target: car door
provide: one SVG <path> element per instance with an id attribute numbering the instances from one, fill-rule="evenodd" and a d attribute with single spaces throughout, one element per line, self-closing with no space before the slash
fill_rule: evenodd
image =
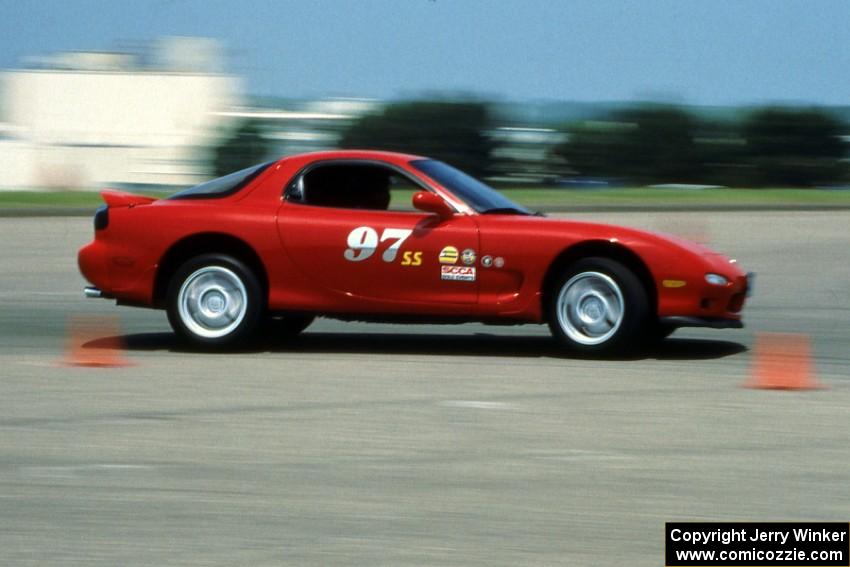
<path id="1" fill-rule="evenodd" d="M 333 206 L 312 204 L 308 200 L 286 199 L 280 207 L 277 220 L 280 239 L 287 255 L 312 283 L 333 294 L 336 309 L 348 311 L 400 312 L 413 308 L 415 312 L 460 315 L 473 311 L 477 300 L 478 283 L 475 262 L 479 239 L 477 224 L 472 216 L 458 215 L 442 221 L 437 215 L 411 210 L 376 210 L 355 208 L 359 198 L 349 196 L 326 201 Z M 347 187 L 347 191 L 357 191 L 358 187 Z"/>

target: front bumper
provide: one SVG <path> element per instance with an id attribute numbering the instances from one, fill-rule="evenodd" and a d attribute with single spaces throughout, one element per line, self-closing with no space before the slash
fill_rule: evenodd
<path id="1" fill-rule="evenodd" d="M 690 307 L 660 316 L 659 323 L 663 326 L 672 328 L 687 327 L 696 327 L 722 329 L 731 328 L 743 328 L 741 315 L 746 299 L 752 295 L 755 273 L 749 272 L 731 280 L 723 286 L 704 285 L 695 298 L 699 302 L 697 309 Z"/>

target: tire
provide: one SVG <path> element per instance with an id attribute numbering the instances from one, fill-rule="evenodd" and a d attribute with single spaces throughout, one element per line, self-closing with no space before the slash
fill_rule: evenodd
<path id="1" fill-rule="evenodd" d="M 644 343 L 649 317 L 649 300 L 645 289 L 635 274 L 619 262 L 603 257 L 590 257 L 579 260 L 570 266 L 556 281 L 548 296 L 546 313 L 551 332 L 561 345 L 572 351 L 592 354 L 625 353 L 640 347 Z"/>
<path id="2" fill-rule="evenodd" d="M 652 334 L 651 338 L 655 341 L 658 342 L 662 341 L 668 337 L 677 330 L 677 327 L 660 323 L 656 323 L 654 327 L 652 327 Z"/>
<path id="3" fill-rule="evenodd" d="M 270 316 L 266 317 L 263 326 L 263 332 L 268 334 L 270 338 L 288 338 L 295 337 L 303 331 L 315 320 L 315 316 L 309 314 L 293 313 L 286 313 L 288 314 Z"/>
<path id="4" fill-rule="evenodd" d="M 209 347 L 220 347 L 231 346 L 244 342 L 254 334 L 265 310 L 262 288 L 255 274 L 244 264 L 234 257 L 217 254 L 204 254 L 188 260 L 177 270 L 170 280 L 167 293 L 167 310 L 169 322 L 178 336 L 198 346 Z"/>

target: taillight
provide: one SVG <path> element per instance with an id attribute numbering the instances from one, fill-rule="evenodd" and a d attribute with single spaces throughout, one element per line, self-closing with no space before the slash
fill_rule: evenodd
<path id="1" fill-rule="evenodd" d="M 108 210 L 108 205 L 101 205 L 96 211 L 94 217 L 94 227 L 96 231 L 104 229 L 108 226 L 109 221 Z"/>

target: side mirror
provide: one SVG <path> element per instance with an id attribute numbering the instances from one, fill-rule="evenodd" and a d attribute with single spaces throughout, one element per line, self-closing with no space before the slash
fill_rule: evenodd
<path id="1" fill-rule="evenodd" d="M 412 202 L 414 207 L 419 210 L 436 214 L 442 219 L 447 219 L 453 216 L 454 212 L 451 206 L 437 194 L 427 191 L 419 191 L 413 195 Z"/>

